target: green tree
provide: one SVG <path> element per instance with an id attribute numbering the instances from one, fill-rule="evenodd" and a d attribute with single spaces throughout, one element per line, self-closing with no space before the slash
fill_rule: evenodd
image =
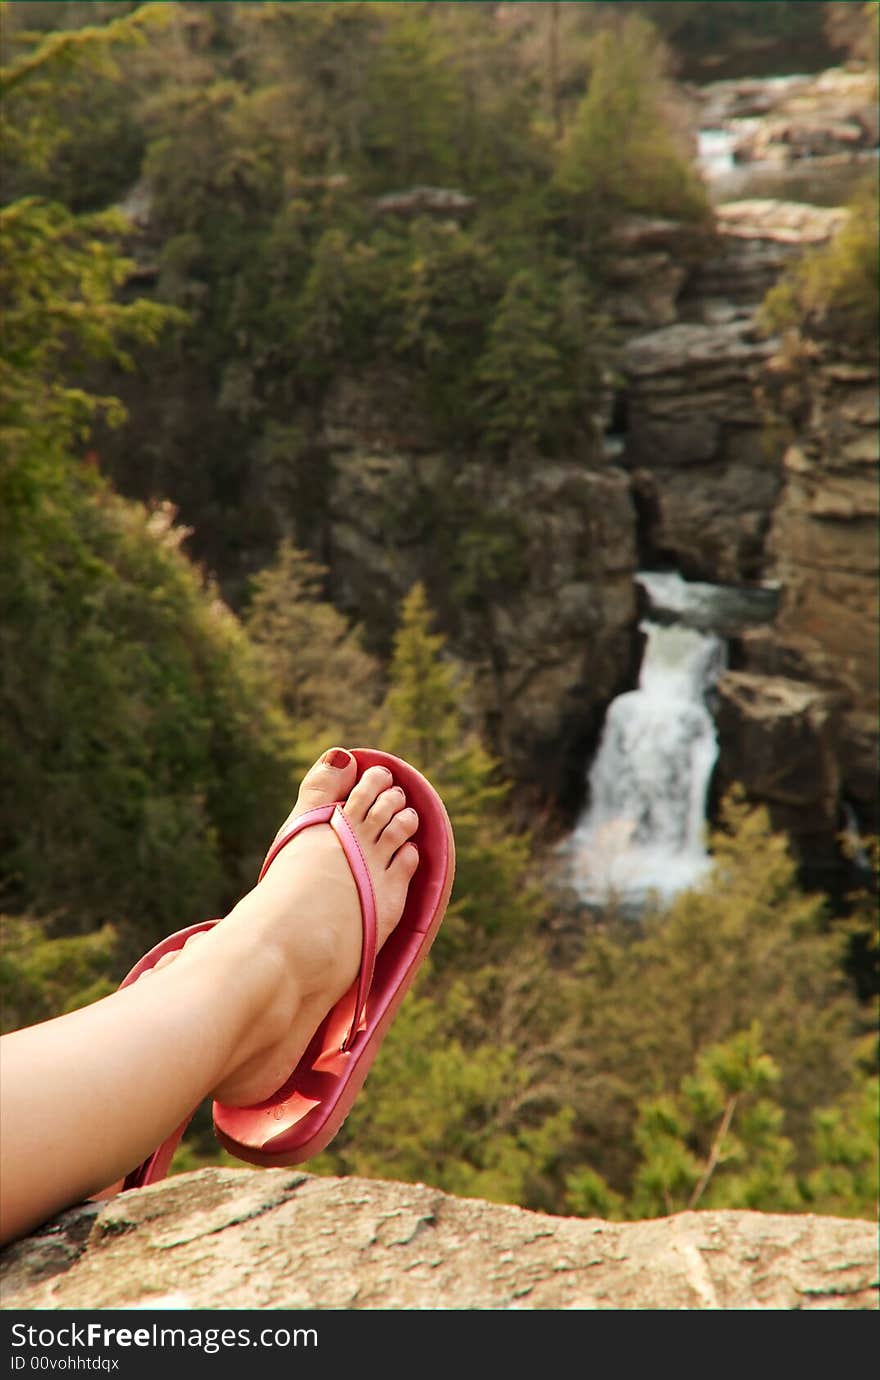
<path id="1" fill-rule="evenodd" d="M 878 275 L 878 193 L 876 174 L 863 180 L 850 201 L 847 220 L 827 245 L 807 253 L 795 263 L 766 294 L 759 320 L 767 332 L 795 329 L 805 335 L 829 338 L 846 348 L 875 355 L 880 345 L 880 291 Z"/>
<path id="2" fill-rule="evenodd" d="M 0 1032 L 10 1031 L 51 1018 L 102 997 L 114 989 L 107 975 L 115 966 L 116 932 L 109 924 L 93 934 L 74 936 L 52 936 L 50 923 L 33 916 L 0 916 Z"/>
<path id="3" fill-rule="evenodd" d="M 749 1028 L 699 1053 L 695 1073 L 683 1079 L 677 1095 L 645 1100 L 640 1107 L 636 1136 L 643 1158 L 635 1177 L 631 1213 L 639 1218 L 699 1207 L 781 1208 L 798 1206 L 796 1188 L 788 1170 L 794 1147 L 779 1133 L 784 1111 L 769 1095 L 778 1081 L 779 1069 L 763 1050 L 761 1024 L 755 1020 Z"/>
<path id="4" fill-rule="evenodd" d="M 661 56 L 653 26 L 638 15 L 628 15 L 619 26 L 611 25 L 595 36 L 588 88 L 562 144 L 555 184 L 576 203 L 585 224 L 606 224 L 622 212 L 664 215 L 686 220 L 702 220 L 708 216 L 708 201 L 703 187 L 689 159 L 675 141 L 665 104 L 671 93 L 663 73 Z"/>
<path id="5" fill-rule="evenodd" d="M 872 1017 L 871 1005 L 857 1002 L 843 968 L 848 940 L 845 927 L 831 928 L 822 898 L 801 891 L 785 837 L 771 833 L 765 813 L 729 799 L 723 825 L 713 837 L 714 872 L 705 885 L 684 894 L 634 928 L 630 922 L 610 922 L 588 932 L 572 995 L 579 1015 L 569 1071 L 576 1085 L 572 1177 L 588 1169 L 624 1200 L 630 1213 L 646 1151 L 652 1181 L 642 1180 L 639 1210 L 663 1210 L 664 1192 L 679 1206 L 686 1203 L 711 1157 L 710 1148 L 728 1110 L 737 1117 L 732 1132 L 747 1147 L 720 1172 L 715 1167 L 699 1201 L 787 1210 L 792 1202 L 792 1181 L 800 1185 L 818 1167 L 814 1120 L 820 1109 L 860 1099 L 864 1076 L 854 1055 Z M 740 1099 L 736 1078 L 756 1079 Z"/>
<path id="6" fill-rule="evenodd" d="M 817 1167 L 808 1174 L 801 1186 L 806 1208 L 814 1212 L 844 1216 L 876 1217 L 878 1210 L 880 1135 L 880 1081 L 877 1074 L 877 1035 L 873 1033 L 866 1037 L 859 1051 L 857 1066 L 860 1077 L 856 1084 L 833 1105 L 820 1107 L 814 1114 L 814 1152 Z"/>
<path id="7" fill-rule="evenodd" d="M 477 368 L 478 393 L 477 406 L 488 443 L 508 449 L 536 448 L 546 454 L 576 448 L 589 433 L 588 409 L 596 381 L 595 355 L 588 347 L 590 331 L 596 332 L 597 320 L 588 315 L 582 286 L 572 270 L 560 283 L 532 269 L 519 269 L 511 279 L 493 317 L 485 349 Z"/>
<path id="8" fill-rule="evenodd" d="M 261 647 L 270 669 L 278 698 L 297 727 L 299 738 L 314 744 L 315 753 L 330 741 L 359 745 L 369 741 L 370 723 L 381 695 L 382 683 L 379 663 L 363 649 L 361 629 L 351 626 L 332 604 L 322 597 L 326 569 L 285 540 L 274 563 L 254 577 L 245 625 L 252 640 Z"/>
<path id="9" fill-rule="evenodd" d="M 289 805 L 295 754 L 290 727 L 270 692 L 262 662 L 210 585 L 179 550 L 183 537 L 166 506 L 148 510 L 117 498 L 98 472 L 92 437 L 96 416 L 122 422 L 125 411 L 114 396 L 100 396 L 81 385 L 89 358 L 105 355 L 131 366 L 127 343 L 149 345 L 180 315 L 151 301 L 119 301 L 131 264 L 119 251 L 120 218 L 108 213 L 79 215 L 54 202 L 26 196 L 0 209 L 0 302 L 5 322 L 0 372 L 0 606 L 3 612 L 0 675 L 0 753 L 5 764 L 0 823 L 7 904 L 54 920 L 47 936 L 35 924 L 15 932 L 34 939 L 34 963 L 46 944 L 113 922 L 120 928 L 116 961 L 122 965 L 163 932 L 233 901 L 254 877 L 262 850 Z M 0 82 L 22 113 L 17 149 L 35 160 L 52 152 L 52 112 L 28 93 L 46 91 L 56 69 L 103 59 L 107 45 L 147 20 L 142 10 L 101 30 L 51 36 L 2 71 Z"/>

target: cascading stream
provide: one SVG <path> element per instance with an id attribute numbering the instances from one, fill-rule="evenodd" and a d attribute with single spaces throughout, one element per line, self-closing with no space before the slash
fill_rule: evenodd
<path id="1" fill-rule="evenodd" d="M 642 571 L 635 576 L 647 597 L 649 612 L 639 627 L 646 637 L 638 688 L 618 696 L 609 706 L 598 749 L 588 774 L 588 805 L 560 851 L 570 884 L 584 901 L 601 906 L 614 899 L 629 911 L 641 909 L 653 895 L 662 902 L 699 883 L 711 865 L 705 842 L 707 795 L 720 744 L 706 699 L 727 663 L 727 636 L 772 619 L 778 600 L 778 587 L 771 583 L 752 587 L 718 586 L 685 580 L 675 572 Z"/>
<path id="2" fill-rule="evenodd" d="M 572 885 L 586 901 L 605 902 L 615 897 L 626 903 L 643 904 L 654 891 L 663 901 L 699 881 L 710 864 L 704 841 L 706 796 L 718 749 L 714 724 L 704 696 L 724 664 L 724 644 L 716 635 L 680 625 L 664 626 L 646 619 L 640 626 L 646 637 L 638 688 L 616 698 L 609 707 L 598 751 L 589 774 L 589 805 L 571 836 L 568 847 Z"/>

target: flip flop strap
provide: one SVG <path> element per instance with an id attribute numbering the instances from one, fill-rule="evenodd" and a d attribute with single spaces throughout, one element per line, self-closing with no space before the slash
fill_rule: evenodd
<path id="1" fill-rule="evenodd" d="M 337 835 L 355 882 L 362 916 L 362 954 L 351 1027 L 341 1046 L 342 1052 L 351 1046 L 362 1020 L 374 973 L 377 949 L 377 911 L 374 891 L 368 865 L 356 836 L 339 803 L 314 809 L 296 817 L 274 842 L 261 868 L 258 881 L 262 880 L 277 855 L 288 843 L 305 829 L 318 824 L 329 823 Z"/>

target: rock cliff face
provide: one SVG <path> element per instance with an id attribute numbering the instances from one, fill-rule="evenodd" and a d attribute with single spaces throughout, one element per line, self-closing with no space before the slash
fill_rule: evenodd
<path id="1" fill-rule="evenodd" d="M 369 1180 L 320 1178 L 292 1170 L 204 1169 L 121 1195 L 108 1202 L 77 1207 L 0 1255 L 0 1302 L 5 1310 L 61 1309 L 544 1310 L 703 1310 L 876 1309 L 876 1224 L 864 1221 L 739 1211 L 695 1212 L 629 1224 L 547 1216 L 515 1207 L 457 1198 L 425 1186 Z"/>
<path id="2" fill-rule="evenodd" d="M 621 357 L 621 403 L 625 415 L 620 462 L 629 472 L 642 517 L 640 557 L 646 565 L 672 563 L 687 577 L 723 584 L 749 582 L 767 574 L 766 540 L 783 480 L 782 450 L 768 439 L 760 390 L 780 343 L 759 333 L 755 319 L 763 295 L 795 253 L 827 241 L 846 217 L 844 212 L 789 203 L 748 201 L 721 206 L 716 211 L 717 236 L 684 279 L 677 303 L 677 319 L 646 332 L 631 332 Z"/>
<path id="3" fill-rule="evenodd" d="M 878 139 L 878 119 L 876 82 L 872 72 L 835 68 L 819 74 L 792 76 L 775 82 L 723 81 L 708 84 L 699 95 L 704 127 L 727 127 L 734 131 L 733 158 L 738 164 L 769 161 L 784 166 L 801 160 L 836 156 L 850 156 L 875 149 Z"/>
<path id="4" fill-rule="evenodd" d="M 739 780 L 753 799 L 768 804 L 775 827 L 788 831 L 802 857 L 810 857 L 820 882 L 839 859 L 836 837 L 851 806 L 864 833 L 878 829 L 876 794 L 878 667 L 877 586 L 877 369 L 833 346 L 802 345 L 798 351 L 757 331 L 756 312 L 760 299 L 793 254 L 828 241 L 846 219 L 841 209 L 754 200 L 717 207 L 718 243 L 685 275 L 676 304 L 680 318 L 669 323 L 665 306 L 652 331 L 632 330 L 623 350 L 619 462 L 629 474 L 639 517 L 640 559 L 643 565 L 673 566 L 688 577 L 720 584 L 774 583 L 779 586 L 779 611 L 772 625 L 746 632 L 732 650 L 737 671 L 721 678 L 717 713 L 720 747 L 715 793 Z"/>
<path id="5" fill-rule="evenodd" d="M 773 629 L 753 632 L 744 641 L 745 665 L 760 675 L 793 677 L 825 699 L 830 749 L 838 782 L 835 823 L 840 828 L 840 802 L 852 804 L 865 832 L 877 830 L 878 668 L 877 531 L 878 369 L 836 357 L 836 351 L 816 347 L 799 357 L 777 358 L 775 388 L 782 397 L 779 413 L 791 421 L 793 439 L 783 454 L 783 485 L 774 511 L 767 544 L 769 567 L 781 585 L 780 606 Z"/>

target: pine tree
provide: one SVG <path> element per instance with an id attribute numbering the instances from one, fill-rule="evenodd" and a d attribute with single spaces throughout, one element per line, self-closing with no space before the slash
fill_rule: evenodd
<path id="1" fill-rule="evenodd" d="M 605 225 L 625 211 L 699 220 L 708 216 L 708 204 L 704 189 L 685 152 L 677 146 L 666 104 L 671 93 L 663 75 L 662 57 L 653 26 L 639 15 L 627 15 L 621 24 L 607 27 L 594 38 L 589 85 L 562 144 L 556 179 L 557 186 L 581 208 L 584 224 Z"/>
<path id="2" fill-rule="evenodd" d="M 254 577 L 245 623 L 249 635 L 261 649 L 270 668 L 278 698 L 291 718 L 303 748 L 304 761 L 311 761 L 328 742 L 366 744 L 382 687 L 378 662 L 364 650 L 360 628 L 350 626 L 342 614 L 322 596 L 326 569 L 286 539 L 280 546 L 275 562 Z"/>

